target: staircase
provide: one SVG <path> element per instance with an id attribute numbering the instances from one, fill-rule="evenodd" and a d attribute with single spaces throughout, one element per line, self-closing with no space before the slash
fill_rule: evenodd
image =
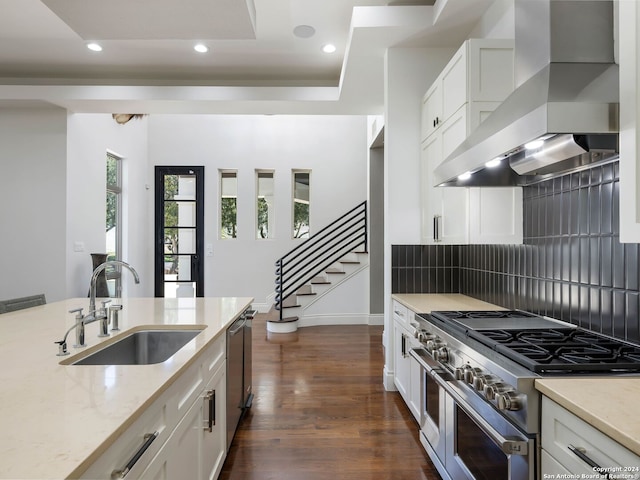
<path id="1" fill-rule="evenodd" d="M 276 261 L 276 294 L 274 308 L 279 312 L 278 319 L 267 321 L 267 331 L 274 333 L 290 333 L 296 331 L 304 309 L 318 298 L 327 294 L 338 286 L 361 271 L 368 266 L 367 243 L 367 206 L 365 201 L 355 207 L 324 228 L 300 245 Z"/>

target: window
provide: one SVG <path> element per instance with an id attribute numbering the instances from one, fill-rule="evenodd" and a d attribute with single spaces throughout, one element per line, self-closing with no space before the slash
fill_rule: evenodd
<path id="1" fill-rule="evenodd" d="M 256 171 L 256 192 L 257 198 L 256 211 L 257 239 L 263 239 L 274 238 L 274 173 L 271 171 Z"/>
<path id="2" fill-rule="evenodd" d="M 233 171 L 220 171 L 220 238 L 224 239 L 229 238 L 237 238 L 237 172 Z"/>
<path id="3" fill-rule="evenodd" d="M 122 242 L 122 163 L 121 158 L 110 152 L 107 152 L 106 157 L 106 246 L 107 260 L 121 260 Z M 110 297 L 121 297 L 121 290 L 120 273 L 119 269 L 107 269 L 106 273 L 107 279 L 107 283 Z"/>
<path id="4" fill-rule="evenodd" d="M 293 171 L 292 175 L 293 183 L 293 238 L 309 238 L 310 212 L 310 171 Z"/>

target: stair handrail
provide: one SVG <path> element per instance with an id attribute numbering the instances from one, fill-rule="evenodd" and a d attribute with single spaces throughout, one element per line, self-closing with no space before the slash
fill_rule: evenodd
<path id="1" fill-rule="evenodd" d="M 280 321 L 283 317 L 283 302 L 303 285 L 346 254 L 364 244 L 364 251 L 367 251 L 368 240 L 367 215 L 367 201 L 365 200 L 348 211 L 278 259 L 275 263 L 276 267 L 276 290 L 275 307 L 279 312 Z"/>

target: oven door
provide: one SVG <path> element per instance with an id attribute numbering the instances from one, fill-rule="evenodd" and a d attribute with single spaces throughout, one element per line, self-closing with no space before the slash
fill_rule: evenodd
<path id="1" fill-rule="evenodd" d="M 446 391 L 439 382 L 439 376 L 432 370 L 442 368 L 423 348 L 410 350 L 410 354 L 417 360 L 421 367 L 421 410 L 420 441 L 439 471 L 444 470 L 445 458 L 446 423 Z"/>
<path id="2" fill-rule="evenodd" d="M 459 381 L 447 382 L 446 421 L 450 431 L 446 447 L 446 469 L 451 479 L 488 480 L 531 480 L 535 478 L 536 439 L 525 435 L 494 408 L 477 395 L 467 392 L 466 386 L 461 386 Z"/>

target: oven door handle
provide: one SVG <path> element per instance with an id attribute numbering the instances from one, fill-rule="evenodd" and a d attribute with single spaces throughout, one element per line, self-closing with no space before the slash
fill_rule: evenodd
<path id="1" fill-rule="evenodd" d="M 505 437 L 492 427 L 486 420 L 475 413 L 457 393 L 450 390 L 447 391 L 472 420 L 477 424 L 479 428 L 483 430 L 506 455 L 514 455 L 527 456 L 529 453 L 529 444 L 528 440 L 523 440 L 517 437 L 513 438 Z M 437 371 L 433 372 L 437 375 Z"/>
<path id="2" fill-rule="evenodd" d="M 452 389 L 450 383 L 442 376 L 448 374 L 434 367 L 431 371 L 431 376 L 454 400 L 477 425 L 482 430 L 489 436 L 496 445 L 507 455 L 514 455 L 527 456 L 529 453 L 529 441 L 520 437 L 505 437 L 494 428 L 483 418 L 473 412 L 474 411 L 460 395 Z M 412 355 L 417 358 L 429 358 L 419 354 L 419 350 L 411 350 Z"/>
<path id="3" fill-rule="evenodd" d="M 442 365 L 432 358 L 430 354 L 423 348 L 414 348 L 409 351 L 409 354 L 416 359 L 421 366 L 428 372 L 435 369 L 442 370 Z"/>

